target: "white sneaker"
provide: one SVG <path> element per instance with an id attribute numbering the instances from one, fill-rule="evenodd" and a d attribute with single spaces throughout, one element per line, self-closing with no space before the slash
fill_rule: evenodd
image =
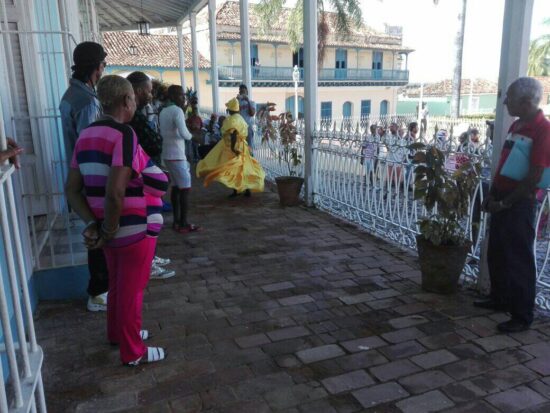
<path id="1" fill-rule="evenodd" d="M 153 260 L 153 264 L 155 264 L 159 266 L 165 266 L 170 264 L 171 262 L 172 261 L 168 258 L 160 258 L 162 257 L 155 256 Z"/>
<path id="2" fill-rule="evenodd" d="M 97 296 L 89 296 L 89 298 L 87 304 L 87 310 L 93 312 L 103 311 L 107 311 L 107 307 L 108 293 L 106 292 Z"/>
<path id="3" fill-rule="evenodd" d="M 168 270 L 163 268 L 156 264 L 152 264 L 150 278 L 153 279 L 167 279 L 172 277 L 176 274 L 174 270 Z"/>

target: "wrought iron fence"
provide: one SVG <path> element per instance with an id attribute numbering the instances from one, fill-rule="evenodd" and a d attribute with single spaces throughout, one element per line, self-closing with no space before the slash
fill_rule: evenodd
<path id="1" fill-rule="evenodd" d="M 422 203 L 414 200 L 414 169 L 412 153 L 408 147 L 412 140 L 407 136 L 398 134 L 400 127 L 416 120 L 414 115 L 401 116 L 389 115 L 381 118 L 369 118 L 349 120 L 343 119 L 320 122 L 314 136 L 313 147 L 313 180 L 314 202 L 317 207 L 339 217 L 359 225 L 375 235 L 411 249 L 416 249 L 416 236 L 419 232 L 417 222 L 426 212 Z M 431 119 L 416 141 L 434 145 L 446 153 L 446 167 L 453 170 L 466 160 L 480 164 L 482 172 L 477 186 L 471 195 L 469 205 L 469 216 L 461 223 L 473 243 L 463 274 L 463 281 L 474 283 L 478 278 L 480 258 L 488 216 L 481 211 L 481 205 L 489 189 L 492 151 L 491 139 L 485 119 L 457 119 L 441 117 Z M 538 193 L 537 234 L 536 244 L 538 284 L 539 290 L 536 301 L 539 308 L 550 310 L 550 269 L 548 263 L 550 255 L 550 228 L 548 224 L 550 211 L 550 200 L 547 191 Z M 261 144 L 261 130 L 255 137 L 255 155 L 265 168 L 268 179 L 288 174 L 283 165 L 279 163 L 274 155 L 280 148 L 277 143 Z M 370 124 L 387 125 L 393 122 L 398 123 L 398 133 L 393 135 L 387 131 L 381 136 L 370 132 Z M 298 149 L 303 152 L 303 141 L 300 135 L 297 141 Z M 299 134 L 303 133 L 302 123 L 297 123 Z"/>

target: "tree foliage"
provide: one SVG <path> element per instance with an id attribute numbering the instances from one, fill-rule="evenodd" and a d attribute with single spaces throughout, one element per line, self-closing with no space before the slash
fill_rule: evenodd
<path id="1" fill-rule="evenodd" d="M 320 64 L 323 62 L 324 55 L 329 33 L 329 23 L 326 12 L 329 7 L 335 12 L 335 17 L 334 24 L 337 35 L 341 38 L 346 39 L 352 34 L 354 29 L 358 29 L 363 26 L 360 0 L 317 0 L 319 14 L 318 25 L 318 60 Z M 272 32 L 273 22 L 279 21 L 284 9 L 285 0 L 261 0 L 256 6 L 256 10 L 259 17 L 260 27 L 260 31 L 264 33 Z M 303 42 L 303 17 L 304 5 L 303 0 L 298 0 L 291 11 L 285 24 L 289 43 L 292 50 L 297 51 Z"/>
<path id="2" fill-rule="evenodd" d="M 461 224 L 469 212 L 470 198 L 478 182 L 480 171 L 480 166 L 467 161 L 457 170 L 453 172 L 446 169 L 445 164 L 446 155 L 441 150 L 434 146 L 428 146 L 422 143 L 416 143 L 409 146 L 410 149 L 416 151 L 413 162 L 416 166 L 415 171 L 415 182 L 414 199 L 422 201 L 429 215 L 419 221 L 420 234 L 434 245 L 463 245 L 467 240 L 465 231 Z"/>
<path id="3" fill-rule="evenodd" d="M 550 34 L 544 34 L 531 42 L 529 47 L 528 70 L 528 76 L 550 76 Z M 544 21 L 544 25 L 550 29 L 550 18 L 546 18 Z"/>

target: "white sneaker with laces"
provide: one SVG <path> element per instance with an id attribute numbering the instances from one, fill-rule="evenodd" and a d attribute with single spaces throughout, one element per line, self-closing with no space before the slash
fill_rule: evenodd
<path id="1" fill-rule="evenodd" d="M 89 298 L 87 304 L 87 310 L 93 312 L 103 311 L 107 311 L 107 306 L 108 294 L 106 291 L 105 293 L 95 296 L 89 296 Z"/>
<path id="2" fill-rule="evenodd" d="M 168 258 L 160 258 L 162 257 L 155 256 L 153 260 L 153 264 L 155 264 L 159 266 L 165 266 L 170 264 L 171 262 L 172 261 Z"/>
<path id="3" fill-rule="evenodd" d="M 174 270 L 168 270 L 163 268 L 158 265 L 153 263 L 151 269 L 150 279 L 167 279 L 172 277 L 176 274 Z"/>

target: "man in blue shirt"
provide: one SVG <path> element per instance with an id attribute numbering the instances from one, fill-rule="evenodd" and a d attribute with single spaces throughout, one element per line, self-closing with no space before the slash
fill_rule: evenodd
<path id="1" fill-rule="evenodd" d="M 67 160 L 71 159 L 77 139 L 81 131 L 97 120 L 102 111 L 101 106 L 96 94 L 95 87 L 102 75 L 106 64 L 105 59 L 107 54 L 100 44 L 92 42 L 83 42 L 76 46 L 73 52 L 74 65 L 72 67 L 73 72 L 69 87 L 62 98 L 59 106 Z M 87 291 L 89 295 L 87 306 L 88 311 L 107 311 L 108 274 L 103 249 L 96 249 L 88 251 L 88 266 L 90 274 L 90 278 Z"/>
<path id="2" fill-rule="evenodd" d="M 74 65 L 72 66 L 73 74 L 70 80 L 70 85 L 61 100 L 59 107 L 61 114 L 66 153 L 68 160 L 72 155 L 75 143 L 82 129 L 88 127 L 92 122 L 96 121 L 101 113 L 101 106 L 96 96 L 95 87 L 102 75 L 106 64 L 105 59 L 107 55 L 102 46 L 93 42 L 82 42 L 74 49 L 73 56 Z"/>

